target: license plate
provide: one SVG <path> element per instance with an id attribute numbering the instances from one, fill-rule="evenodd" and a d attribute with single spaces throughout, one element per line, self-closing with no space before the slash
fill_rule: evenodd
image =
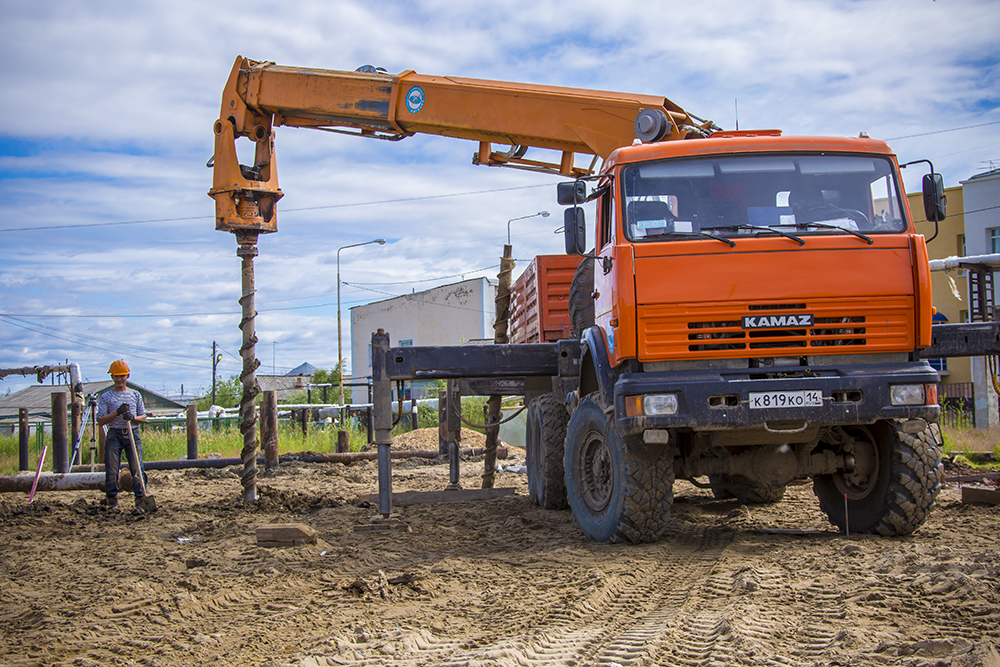
<path id="1" fill-rule="evenodd" d="M 801 391 L 749 392 L 749 404 L 751 409 L 788 408 L 801 407 L 822 407 L 822 392 L 818 390 L 805 390 Z"/>

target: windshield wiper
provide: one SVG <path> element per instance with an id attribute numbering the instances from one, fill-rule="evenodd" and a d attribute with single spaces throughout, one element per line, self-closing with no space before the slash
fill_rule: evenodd
<path id="1" fill-rule="evenodd" d="M 693 231 L 689 232 L 685 231 L 675 231 L 643 237 L 650 240 L 662 237 L 675 237 L 677 236 L 686 237 L 698 236 L 710 238 L 725 243 L 731 247 L 735 247 L 735 242 L 730 239 L 702 231 Z"/>
<path id="2" fill-rule="evenodd" d="M 855 236 L 867 242 L 868 246 L 873 244 L 872 238 L 857 231 L 836 225 L 819 222 L 798 222 L 789 224 L 787 223 L 776 225 L 774 227 L 793 227 L 797 229 L 807 229 L 810 227 L 815 227 L 838 230 Z"/>
<path id="3" fill-rule="evenodd" d="M 717 226 L 709 227 L 703 227 L 702 230 L 719 230 L 717 231 L 728 230 L 735 231 L 743 229 L 771 232 L 794 241 L 801 246 L 805 244 L 804 240 L 796 236 L 771 227 L 746 224 L 740 224 L 736 225 Z"/>

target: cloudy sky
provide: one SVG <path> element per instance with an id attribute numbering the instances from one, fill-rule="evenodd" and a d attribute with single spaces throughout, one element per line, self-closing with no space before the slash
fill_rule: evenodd
<path id="1" fill-rule="evenodd" d="M 1000 163 L 1000 10 L 995 0 L 717 0 L 711 3 L 574 0 L 241 2 L 237 5 L 190 0 L 81 2 L 0 0 L 3 122 L 0 126 L 0 368 L 77 361 L 87 379 L 105 378 L 110 360 L 125 357 L 137 382 L 169 395 L 210 389 L 212 341 L 222 346 L 221 376 L 238 374 L 240 266 L 233 235 L 214 230 L 209 159 L 223 85 L 237 55 L 294 66 L 352 70 L 365 63 L 399 71 L 516 81 L 661 95 L 725 128 L 742 128 L 781 128 L 785 133 L 855 136 L 861 131 L 890 141 L 902 161 L 930 158 L 949 186 Z M 281 127 L 276 132 L 278 169 L 285 197 L 279 205 L 278 233 L 261 236 L 256 264 L 258 356 L 264 372 L 284 372 L 304 361 L 329 369 L 337 362 L 336 249 L 382 236 L 389 243 L 343 250 L 341 260 L 345 355 L 349 348 L 349 307 L 484 274 L 494 277 L 510 219 L 550 209 L 554 216 L 513 222 L 510 230 L 519 272 L 535 254 L 562 252 L 553 176 L 472 166 L 473 143 L 419 135 L 394 144 Z M 26 387 L 34 380 L 13 375 L 0 381 L 0 394 Z M 919 167 L 905 174 L 907 189 L 919 188 Z"/>

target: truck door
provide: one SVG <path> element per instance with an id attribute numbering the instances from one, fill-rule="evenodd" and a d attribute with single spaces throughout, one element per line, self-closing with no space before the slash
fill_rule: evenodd
<path id="1" fill-rule="evenodd" d="M 598 199 L 597 206 L 596 262 L 594 273 L 595 323 L 603 332 L 612 365 L 616 365 L 623 359 L 634 354 L 634 333 L 629 335 L 628 323 L 634 321 L 628 304 L 621 301 L 631 298 L 633 293 L 632 262 L 630 247 L 621 245 L 616 242 L 617 237 L 614 192 L 611 188 Z"/>

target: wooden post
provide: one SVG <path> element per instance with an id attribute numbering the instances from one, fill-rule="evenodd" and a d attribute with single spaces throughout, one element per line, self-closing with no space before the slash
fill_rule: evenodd
<path id="1" fill-rule="evenodd" d="M 308 419 L 308 413 L 306 409 L 301 409 L 301 416 L 302 432 L 303 440 L 305 441 L 307 437 Z"/>
<path id="2" fill-rule="evenodd" d="M 198 432 L 197 409 L 195 404 L 188 404 L 186 407 L 186 425 L 187 457 L 188 460 L 196 460 L 198 457 Z"/>
<path id="3" fill-rule="evenodd" d="M 68 445 L 67 394 L 63 392 L 54 392 L 50 395 L 51 401 L 51 423 L 53 458 L 53 472 L 66 474 L 69 470 L 68 460 L 69 454 Z"/>
<path id="4" fill-rule="evenodd" d="M 350 441 L 349 432 L 345 430 L 339 430 L 335 451 L 338 453 L 349 453 L 350 449 Z"/>
<path id="5" fill-rule="evenodd" d="M 511 252 L 510 244 L 504 246 L 503 255 L 501 259 L 495 306 L 494 343 L 500 345 L 508 343 L 508 321 L 510 314 L 511 288 L 511 274 L 515 264 Z M 496 395 L 488 397 L 487 406 L 488 410 L 487 419 L 484 465 L 482 488 L 494 488 L 496 457 L 495 453 L 499 440 L 499 423 L 501 415 L 502 396 Z"/>
<path id="6" fill-rule="evenodd" d="M 278 467 L 279 457 L 279 449 L 277 423 L 277 398 L 275 390 L 268 390 L 263 393 L 261 408 L 261 440 L 263 444 L 265 459 L 265 470 Z"/>
<path id="7" fill-rule="evenodd" d="M 19 471 L 30 470 L 29 457 L 29 436 L 30 426 L 28 412 L 28 408 L 19 408 Z"/>

